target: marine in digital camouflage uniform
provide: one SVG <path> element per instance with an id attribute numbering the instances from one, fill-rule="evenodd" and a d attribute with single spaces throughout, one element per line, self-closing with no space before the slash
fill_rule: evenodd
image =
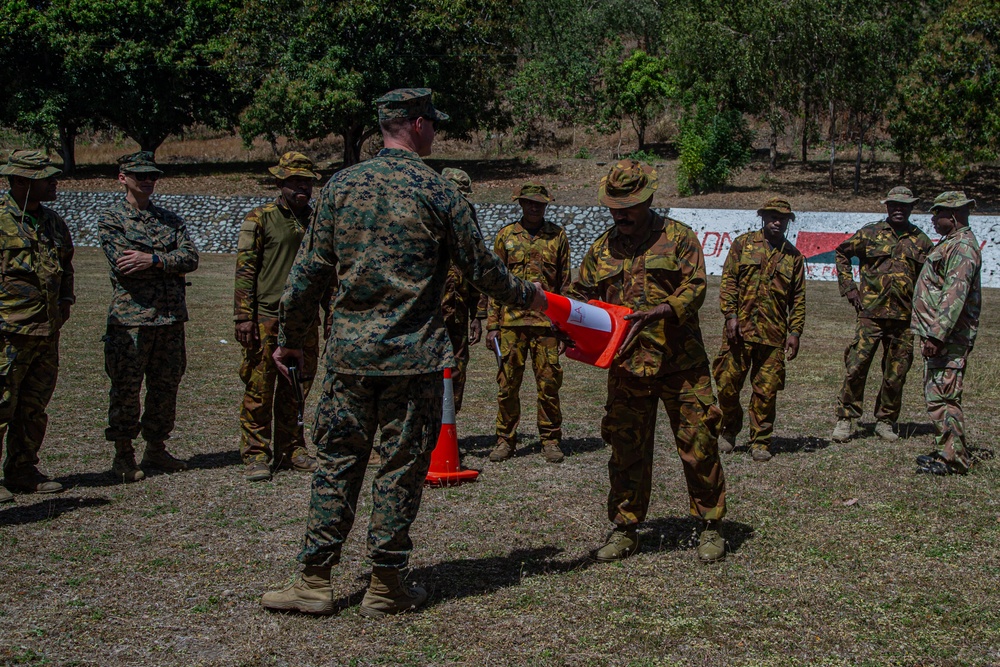
<path id="1" fill-rule="evenodd" d="M 520 418 L 520 389 L 527 360 L 530 356 L 537 389 L 537 424 L 543 455 L 548 462 L 559 463 L 565 458 L 560 446 L 562 417 L 559 394 L 564 375 L 559 360 L 564 346 L 556 337 L 550 320 L 543 314 L 502 304 L 490 299 L 487 320 L 487 343 L 493 350 L 498 341 L 502 362 L 497 377 L 499 387 L 496 423 L 497 444 L 489 457 L 494 463 L 508 459 L 515 453 L 517 428 Z M 521 219 L 502 228 L 495 238 L 494 251 L 512 273 L 522 279 L 540 283 L 546 291 L 564 295 L 571 282 L 569 243 L 564 230 L 544 217 L 547 204 L 553 200 L 542 183 L 527 182 L 514 191 L 512 199 L 518 202 L 522 210 Z"/>
<path id="2" fill-rule="evenodd" d="M 835 252 L 840 292 L 857 311 L 856 335 L 845 351 L 846 376 L 839 396 L 836 414 L 838 420 L 831 439 L 838 442 L 848 440 L 854 433 L 854 421 L 862 416 L 864 392 L 870 366 L 880 345 L 882 349 L 882 383 L 875 402 L 876 434 L 883 439 L 897 440 L 894 428 L 900 414 L 904 384 L 913 359 L 913 338 L 909 328 L 914 282 L 932 245 L 927 236 L 908 220 L 917 200 L 909 189 L 900 186 L 893 188 L 882 202 L 887 208 L 886 219 L 865 226 L 838 246 Z M 853 278 L 852 258 L 859 260 L 860 288 Z"/>
<path id="3" fill-rule="evenodd" d="M 720 451 L 728 452 L 734 450 L 736 437 L 743 425 L 743 410 L 740 404 L 740 393 L 747 377 L 751 374 L 750 425 L 749 443 L 754 461 L 768 461 L 772 456 L 769 450 L 776 413 L 777 394 L 785 385 L 785 362 L 797 356 L 805 319 L 805 283 L 804 260 L 801 254 L 785 237 L 788 224 L 795 217 L 787 200 L 774 198 L 768 201 L 756 212 L 762 218 L 762 229 L 741 235 L 733 241 L 723 267 L 720 290 L 720 306 L 725 319 L 724 337 L 721 349 L 712 366 L 722 415 Z"/>
<path id="4" fill-rule="evenodd" d="M 478 303 L 480 295 L 464 277 L 456 266 L 452 265 L 447 275 L 442 303 L 442 311 L 448 335 L 453 347 L 455 363 L 452 376 L 456 412 L 461 411 L 470 353 L 470 346 L 478 343 L 482 334 L 482 322 L 478 315 Z M 471 179 L 465 171 L 453 168 L 444 168 L 441 173 L 442 177 L 454 183 L 461 193 L 467 197 L 472 194 Z"/>
<path id="5" fill-rule="evenodd" d="M 181 217 L 152 203 L 150 198 L 161 175 L 151 152 L 142 151 L 120 157 L 118 179 L 125 189 L 125 198 L 102 213 L 98 223 L 99 240 L 109 263 L 112 292 L 105 338 L 105 369 L 111 381 L 106 438 L 116 444 L 111 473 L 117 481 L 132 482 L 143 479 L 145 473 L 135 463 L 133 441 L 140 433 L 147 444 L 140 466 L 173 472 L 187 469 L 186 463 L 173 457 L 164 446 L 175 424 L 177 391 L 186 367 L 185 327 L 188 316 L 185 297 L 186 275 L 198 268 L 198 254 Z M 140 414 L 140 394 L 144 379 L 146 386 L 145 404 Z"/>
<path id="6" fill-rule="evenodd" d="M 376 430 L 382 431 L 375 446 L 383 462 L 374 474 L 367 546 L 373 569 L 371 583 L 360 608 L 363 615 L 375 616 L 406 611 L 423 605 L 427 592 L 403 585 L 400 575 L 413 548 L 408 531 L 419 509 L 422 490 L 442 420 L 443 370 L 455 364 L 440 305 L 448 268 L 453 263 L 480 292 L 517 305 L 543 307 L 544 297 L 535 286 L 514 277 L 485 245 L 472 207 L 454 185 L 426 166 L 420 158 L 430 154 L 437 123 L 449 118 L 432 106 L 430 89 L 401 89 L 388 93 L 377 101 L 385 148 L 373 158 L 336 173 L 319 194 L 312 223 L 288 279 L 280 306 L 279 348 L 274 356 L 281 370 L 301 357 L 301 349 L 323 291 L 336 279 L 332 324 L 324 355 L 326 372 L 313 431 L 320 466 L 314 475 L 305 541 L 298 558 L 306 566 L 300 578 L 285 589 L 266 593 L 261 602 L 267 609 L 332 614 L 331 567 L 340 561 L 342 547 L 354 523 L 357 504 Z"/>
<path id="7" fill-rule="evenodd" d="M 60 172 L 42 152 L 17 149 L 0 169 L 9 184 L 9 191 L 0 201 L 0 381 L 0 443 L 7 446 L 3 467 L 5 488 L 0 486 L 0 503 L 13 500 L 12 493 L 55 493 L 63 490 L 62 485 L 49 479 L 37 469 L 38 452 L 43 441 L 48 419 L 46 409 L 56 386 L 59 362 L 59 331 L 70 315 L 70 308 L 75 301 L 72 239 L 65 220 L 41 203 L 55 200 L 57 195 L 57 176 Z"/>
<path id="8" fill-rule="evenodd" d="M 917 459 L 917 471 L 941 475 L 967 473 L 973 462 L 967 445 L 962 404 L 963 381 L 968 358 L 977 337 L 981 307 L 981 253 L 979 243 L 968 225 L 969 213 L 976 203 L 962 192 L 951 191 L 938 195 L 931 207 L 932 219 L 936 232 L 942 237 L 928 255 L 914 289 L 911 323 L 912 331 L 922 339 L 921 351 L 925 362 L 924 387 L 927 409 L 936 431 L 936 451 Z"/>
<path id="9" fill-rule="evenodd" d="M 608 518 L 616 526 L 606 545 L 595 553 L 599 562 L 627 558 L 639 548 L 637 527 L 646 517 L 650 500 L 657 403 L 664 403 L 689 491 L 691 514 L 704 521 L 697 554 L 703 562 L 724 558 L 725 544 L 718 527 L 726 511 L 724 476 L 716 445 L 722 415 L 716 403 L 697 313 L 705 299 L 706 273 L 703 253 L 695 232 L 679 221 L 662 217 L 650 208 L 657 181 L 655 170 L 634 160 L 621 160 L 600 183 L 600 203 L 608 207 L 616 225 L 597 239 L 583 259 L 578 279 L 571 285 L 569 296 L 582 300 L 597 299 L 636 310 L 628 318 L 633 325 L 609 369 L 606 413 L 602 422 L 602 438 L 610 445 Z"/>
<path id="10" fill-rule="evenodd" d="M 269 172 L 275 177 L 279 195 L 274 201 L 252 210 L 244 218 L 238 240 L 234 298 L 235 337 L 244 350 L 240 376 L 245 388 L 240 414 L 240 452 L 245 465 L 244 476 L 249 481 L 270 480 L 272 456 L 274 467 L 310 472 L 316 469 L 316 460 L 307 453 L 303 425 L 298 424 L 298 412 L 302 409 L 290 382 L 280 376 L 271 354 L 277 349 L 279 302 L 287 277 L 308 225 L 312 210 L 309 204 L 314 184 L 319 177 L 311 160 L 300 152 L 286 152 Z M 303 345 L 303 366 L 300 370 L 303 398 L 307 396 L 316 372 L 319 339 L 317 320 L 309 330 Z"/>

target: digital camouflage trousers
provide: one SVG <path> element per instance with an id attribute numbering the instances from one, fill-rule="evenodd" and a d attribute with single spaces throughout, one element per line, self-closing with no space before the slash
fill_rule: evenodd
<path id="1" fill-rule="evenodd" d="M 882 371 L 882 380 L 875 404 L 874 417 L 878 420 L 894 422 L 898 420 L 902 404 L 902 395 L 906 377 L 913 360 L 913 336 L 908 332 L 909 320 L 902 320 L 858 318 L 855 337 L 844 352 L 846 375 L 838 400 L 837 415 L 838 419 L 856 419 L 862 417 L 865 386 L 871 364 L 880 345 L 882 349 L 881 365 Z"/>
<path id="2" fill-rule="evenodd" d="M 412 548 L 409 530 L 418 513 L 423 487 L 441 425 L 443 390 L 442 373 L 434 373 L 408 376 L 366 376 L 332 373 L 327 376 L 317 409 L 314 436 L 319 467 L 313 476 L 308 521 L 304 545 L 297 559 L 305 565 L 329 566 L 339 562 L 343 545 L 355 521 L 355 512 L 376 432 L 380 429 L 380 441 L 373 445 L 382 462 L 372 481 L 372 507 L 368 530 L 367 552 L 373 566 L 405 568 Z"/>
<path id="3" fill-rule="evenodd" d="M 724 475 L 718 453 L 717 440 L 722 416 L 713 395 L 708 365 L 659 377 L 643 377 L 609 374 L 606 414 L 602 422 L 602 437 L 612 448 L 609 464 L 610 490 L 608 498 L 608 518 L 617 525 L 637 524 L 646 518 L 651 494 L 655 429 L 658 404 L 662 401 L 668 416 L 689 492 L 691 514 L 707 520 L 721 519 L 726 511 Z"/>
<path id="4" fill-rule="evenodd" d="M 150 443 L 162 442 L 168 439 L 175 423 L 177 391 L 186 369 L 186 355 L 184 322 L 169 325 L 132 327 L 108 325 L 104 338 L 105 370 L 112 384 L 109 393 L 108 427 L 105 432 L 106 440 L 113 441 L 126 439 L 133 440 L 141 433 L 144 440 Z M 144 379 L 146 387 L 145 401 L 140 414 L 140 395 Z"/>
<path id="5" fill-rule="evenodd" d="M 960 465 L 966 469 L 971 468 L 972 461 L 967 448 L 962 403 L 963 383 L 969 348 L 962 345 L 947 345 L 943 355 L 932 358 L 925 358 L 924 381 L 924 390 L 927 410 L 936 430 L 936 446 L 946 460 Z"/>
<path id="6" fill-rule="evenodd" d="M 41 337 L 0 332 L 0 444 L 6 444 L 6 456 L 3 467 L 5 478 L 17 477 L 20 470 L 36 465 L 39 460 L 37 455 L 44 438 L 48 419 L 46 408 L 53 394 L 57 381 L 59 361 L 58 353 L 59 333 Z"/>
<path id="7" fill-rule="evenodd" d="M 268 462 L 273 456 L 277 459 L 294 456 L 296 450 L 305 449 L 304 427 L 297 424 L 298 404 L 293 387 L 279 372 L 272 357 L 277 345 L 279 322 L 277 318 L 265 318 L 258 322 L 259 343 L 255 349 L 243 349 L 243 359 L 240 369 L 240 377 L 246 386 L 240 412 L 240 454 L 245 463 L 256 460 Z M 303 367 L 300 371 L 304 396 L 307 396 L 317 369 L 318 330 L 315 326 L 310 331 L 303 347 Z"/>
<path id="8" fill-rule="evenodd" d="M 497 376 L 498 386 L 498 411 L 496 421 L 496 432 L 498 441 L 506 441 L 514 445 L 521 412 L 520 391 L 527 359 L 531 358 L 537 393 L 537 424 L 540 441 L 543 445 L 551 443 L 558 444 L 562 437 L 562 417 L 559 394 L 564 379 L 558 352 L 558 341 L 549 327 L 511 327 L 500 329 L 500 345 L 502 364 Z"/>
<path id="9" fill-rule="evenodd" d="M 777 393 L 785 387 L 785 357 L 783 348 L 740 340 L 733 346 L 724 338 L 721 350 L 713 363 L 713 373 L 718 393 L 719 406 L 723 414 L 720 432 L 735 434 L 742 430 L 744 414 L 740 401 L 740 394 L 749 374 L 752 391 L 749 406 L 750 427 L 749 442 L 751 448 L 769 449 L 776 416 Z"/>

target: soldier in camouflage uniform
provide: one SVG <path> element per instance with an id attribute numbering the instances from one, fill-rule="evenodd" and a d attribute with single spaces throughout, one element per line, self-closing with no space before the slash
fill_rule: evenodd
<path id="1" fill-rule="evenodd" d="M 12 493 L 55 493 L 63 490 L 62 485 L 49 479 L 37 469 L 39 449 L 43 441 L 48 419 L 46 408 L 55 389 L 58 371 L 59 330 L 70 316 L 71 305 L 75 302 L 72 240 L 66 223 L 59 215 L 41 203 L 56 200 L 58 170 L 41 151 L 18 150 L 13 152 L 0 170 L 0 175 L 8 176 L 9 190 L 0 201 L 0 380 L 0 444 L 6 443 L 6 457 L 3 467 L 5 488 L 0 485 L 0 503 L 14 500 Z"/>
<path id="2" fill-rule="evenodd" d="M 840 292 L 857 311 L 857 327 L 854 339 L 845 351 L 846 376 L 838 399 L 837 422 L 831 439 L 836 442 L 846 441 L 853 435 L 855 420 L 862 416 L 864 391 L 869 369 L 880 344 L 882 348 L 882 384 L 875 402 L 876 434 L 885 440 L 898 440 L 894 428 L 900 413 L 905 380 L 913 359 L 913 339 L 909 327 L 914 282 L 932 245 L 927 236 L 908 220 L 917 200 L 907 187 L 894 187 L 882 202 L 887 208 L 887 219 L 864 226 L 835 250 Z M 851 258 L 859 259 L 860 290 L 853 277 Z"/>
<path id="3" fill-rule="evenodd" d="M 936 451 L 917 458 L 918 472 L 942 475 L 967 473 L 973 463 L 966 442 L 962 401 L 964 372 L 977 335 L 981 306 L 981 247 L 968 225 L 970 210 L 976 205 L 963 192 L 944 192 L 936 198 L 931 208 L 933 224 L 941 239 L 928 255 L 914 289 L 911 323 L 913 332 L 922 339 L 921 351 L 925 361 L 924 386 L 927 409 L 936 429 Z"/>
<path id="4" fill-rule="evenodd" d="M 276 469 L 286 468 L 306 472 L 315 471 L 316 461 L 306 450 L 303 426 L 297 423 L 299 407 L 294 389 L 289 382 L 279 376 L 272 355 L 277 346 L 279 303 L 286 279 L 308 225 L 312 211 L 309 204 L 315 182 L 319 177 L 311 160 L 300 152 L 288 152 L 281 156 L 278 165 L 269 169 L 280 192 L 274 201 L 250 211 L 244 219 L 238 241 L 234 302 L 235 337 L 244 349 L 240 376 L 246 387 L 240 413 L 241 438 L 240 449 L 245 468 L 244 475 L 248 481 L 270 480 L 272 452 L 271 444 L 273 423 L 273 462 Z M 310 328 L 303 346 L 304 367 L 300 368 L 303 396 L 307 395 L 316 371 L 318 350 L 317 322 Z"/>
<path id="5" fill-rule="evenodd" d="M 772 456 L 769 449 L 776 413 L 777 392 L 784 388 L 786 359 L 791 362 L 797 355 L 805 318 L 805 285 L 804 260 L 801 253 L 785 239 L 788 224 L 795 217 L 787 200 L 774 198 L 768 201 L 756 212 L 762 218 L 762 229 L 741 235 L 734 240 L 724 263 L 720 289 L 720 305 L 725 321 L 722 347 L 713 365 L 720 407 L 723 413 L 719 450 L 723 452 L 733 451 L 737 434 L 742 429 L 743 421 L 740 393 L 748 374 L 752 374 L 750 409 L 750 444 L 753 461 L 768 461 Z"/>
<path id="6" fill-rule="evenodd" d="M 144 479 L 144 472 L 135 464 L 133 440 L 141 433 L 147 445 L 140 466 L 171 472 L 185 470 L 188 464 L 173 457 L 164 447 L 175 421 L 177 391 L 186 367 L 184 322 L 188 319 L 185 297 L 186 275 L 198 268 L 198 255 L 181 217 L 150 202 L 158 178 L 164 173 L 156 166 L 152 152 L 142 151 L 118 158 L 118 179 L 125 189 L 125 198 L 104 212 L 98 222 L 99 239 L 109 263 L 112 293 L 105 338 L 105 369 L 111 381 L 106 438 L 116 446 L 111 473 L 117 481 L 132 482 Z M 140 417 L 140 394 L 144 377 L 146 384 L 145 405 Z"/>
<path id="7" fill-rule="evenodd" d="M 715 400 L 697 312 L 705 300 L 706 274 L 703 253 L 695 232 L 679 221 L 663 217 L 650 208 L 657 181 L 655 170 L 634 160 L 621 160 L 600 183 L 600 202 L 609 208 L 616 225 L 599 237 L 584 257 L 578 278 L 568 294 L 576 299 L 597 299 L 636 310 L 626 318 L 633 323 L 609 370 L 606 413 L 602 423 L 602 437 L 611 447 L 608 517 L 615 527 L 606 545 L 596 552 L 598 561 L 613 561 L 631 556 L 639 547 L 637 527 L 646 517 L 650 499 L 657 404 L 663 402 L 682 463 L 689 494 L 691 514 L 704 521 L 697 553 L 702 562 L 717 561 L 725 556 L 725 543 L 718 529 L 726 510 L 724 476 L 716 444 L 722 415 Z"/>
<path id="8" fill-rule="evenodd" d="M 551 463 L 561 462 L 565 457 L 560 447 L 562 418 L 559 397 L 563 374 L 559 359 L 565 345 L 556 338 L 551 322 L 543 314 L 504 305 L 492 299 L 488 306 L 487 343 L 493 350 L 499 342 L 502 363 L 497 378 L 499 387 L 496 423 L 497 444 L 488 458 L 495 463 L 509 459 L 515 452 L 517 427 L 520 416 L 520 389 L 527 359 L 531 356 L 537 391 L 537 425 L 544 458 Z M 564 229 L 544 218 L 547 204 L 553 200 L 542 183 L 526 182 L 512 195 L 523 211 L 520 220 L 503 227 L 495 238 L 494 251 L 513 274 L 523 279 L 540 283 L 546 291 L 564 295 L 571 282 L 569 244 Z"/>
<path id="9" fill-rule="evenodd" d="M 433 107 L 429 89 L 401 89 L 388 93 L 377 101 L 385 148 L 375 157 L 336 173 L 319 194 L 312 223 L 289 276 L 281 301 L 279 345 L 274 357 L 283 373 L 289 362 L 301 360 L 301 350 L 323 291 L 336 279 L 331 332 L 325 348 L 326 374 L 313 431 L 320 465 L 314 476 L 305 542 L 298 558 L 305 566 L 301 576 L 285 589 L 266 593 L 261 600 L 266 609 L 333 614 L 331 567 L 340 561 L 342 547 L 355 521 L 355 512 L 376 430 L 382 430 L 376 447 L 384 462 L 374 474 L 367 546 L 373 569 L 370 585 L 361 605 L 361 614 L 374 617 L 416 609 L 426 601 L 426 591 L 404 585 L 399 571 L 406 566 L 412 546 L 408 531 L 420 505 L 421 493 L 439 432 L 442 414 L 443 370 L 455 364 L 440 308 L 447 270 L 453 262 L 479 291 L 519 306 L 545 307 L 541 288 L 513 277 L 484 243 L 473 209 L 455 186 L 424 164 L 420 158 L 431 153 L 436 123 L 449 118 Z"/>
<path id="10" fill-rule="evenodd" d="M 442 303 L 442 311 L 448 335 L 453 347 L 455 362 L 452 375 L 456 413 L 461 410 L 471 346 L 479 342 L 482 335 L 482 322 L 478 315 L 479 294 L 463 276 L 457 267 L 453 264 L 448 271 Z M 453 168 L 445 168 L 442 172 L 442 177 L 453 182 L 462 194 L 467 197 L 472 194 L 471 179 L 465 171 Z"/>

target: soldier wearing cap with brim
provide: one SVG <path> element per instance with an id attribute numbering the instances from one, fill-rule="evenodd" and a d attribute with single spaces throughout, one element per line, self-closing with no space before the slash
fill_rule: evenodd
<path id="1" fill-rule="evenodd" d="M 279 303 L 288 274 L 309 224 L 313 187 L 320 177 L 312 161 L 302 153 L 291 151 L 282 155 L 277 165 L 269 168 L 279 192 L 275 200 L 252 210 L 245 217 L 238 237 L 234 297 L 235 337 L 244 350 L 239 376 L 246 386 L 240 412 L 240 450 L 247 482 L 271 479 L 272 470 L 287 469 L 307 473 L 315 471 L 317 461 L 307 452 L 303 425 L 298 422 L 298 413 L 301 409 L 293 386 L 279 374 L 272 355 L 277 346 Z M 316 371 L 319 339 L 318 320 L 307 335 L 303 347 L 303 365 L 300 370 L 303 398 L 307 396 Z"/>
<path id="2" fill-rule="evenodd" d="M 598 561 L 615 561 L 633 555 L 639 547 L 638 528 L 647 516 L 652 485 L 652 468 L 658 404 L 662 402 L 668 414 L 687 483 L 691 514 L 703 521 L 697 554 L 702 562 L 717 561 L 725 556 L 725 542 L 720 533 L 720 522 L 726 511 L 724 476 L 717 448 L 721 412 L 716 404 L 697 312 L 705 300 L 706 272 L 702 249 L 694 231 L 679 221 L 661 215 L 650 208 L 658 180 L 654 168 L 633 160 L 620 160 L 601 181 L 598 200 L 609 209 L 615 225 L 599 237 L 586 254 L 569 295 L 580 300 L 597 299 L 635 310 L 627 319 L 633 324 L 610 368 L 606 412 L 602 425 L 602 437 L 610 445 L 608 517 L 615 526 L 605 545 L 594 554 Z"/>
<path id="3" fill-rule="evenodd" d="M 749 374 L 752 390 L 749 406 L 749 446 L 752 459 L 758 463 L 772 459 L 770 447 L 776 415 L 777 395 L 785 386 L 786 362 L 796 358 L 806 318 L 804 256 L 786 239 L 787 226 L 796 217 L 789 202 L 781 198 L 772 198 L 756 211 L 762 222 L 761 229 L 740 235 L 732 243 L 723 266 L 720 288 L 720 307 L 725 319 L 723 343 L 712 367 L 723 417 L 719 448 L 724 454 L 734 450 L 737 436 L 743 425 L 743 411 L 740 401 L 740 393 Z"/>
<path id="4" fill-rule="evenodd" d="M 897 186 L 882 201 L 887 213 L 884 219 L 864 226 L 836 248 L 835 253 L 840 293 L 855 309 L 857 320 L 855 337 L 845 350 L 846 375 L 838 398 L 836 412 L 837 422 L 831 437 L 834 442 L 844 442 L 854 435 L 856 422 L 863 414 L 864 392 L 870 367 L 880 346 L 882 350 L 882 381 L 874 404 L 875 434 L 886 441 L 897 441 L 896 426 L 901 409 L 904 384 L 913 359 L 913 337 L 909 328 L 914 283 L 932 246 L 928 237 L 909 220 L 917 199 L 907 187 Z M 855 282 L 852 262 L 855 258 L 858 264 L 859 281 Z"/>
<path id="5" fill-rule="evenodd" d="M 561 447 L 562 417 L 559 393 L 564 378 L 559 359 L 565 346 L 556 336 L 550 320 L 541 313 L 505 305 L 490 299 L 487 310 L 487 345 L 494 350 L 499 346 L 502 364 L 497 375 L 498 389 L 498 410 L 496 420 L 496 444 L 488 458 L 495 463 L 507 460 L 515 454 L 520 413 L 520 389 L 526 365 L 530 357 L 537 390 L 537 425 L 542 455 L 548 463 L 559 463 L 565 458 Z M 536 181 L 527 181 L 513 191 L 512 200 L 517 202 L 521 210 L 520 218 L 499 230 L 494 241 L 494 251 L 513 273 L 522 279 L 540 283 L 546 291 L 565 295 L 571 282 L 570 249 L 564 228 L 544 218 L 547 206 L 553 200 L 546 185 Z"/>
<path id="6" fill-rule="evenodd" d="M 450 262 L 481 292 L 520 307 L 545 308 L 545 297 L 539 286 L 515 278 L 485 245 L 472 207 L 458 189 L 419 159 L 431 153 L 437 125 L 449 117 L 432 106 L 430 89 L 397 89 L 376 100 L 384 147 L 375 157 L 334 174 L 317 197 L 313 219 L 288 278 L 279 309 L 279 346 L 273 357 L 283 375 L 292 362 L 301 367 L 305 342 L 324 291 L 333 286 L 331 333 L 325 345 L 325 379 L 313 430 L 319 466 L 312 479 L 311 499 L 304 543 L 298 558 L 304 567 L 300 577 L 284 589 L 265 593 L 261 603 L 269 610 L 331 615 L 335 611 L 331 576 L 352 526 L 373 445 L 384 463 L 374 471 L 367 541 L 368 558 L 373 567 L 369 587 L 361 603 L 361 614 L 373 618 L 410 611 L 425 604 L 427 592 L 404 583 L 401 570 L 407 566 L 412 546 L 408 531 L 418 512 L 423 486 L 440 429 L 443 404 L 443 371 L 455 363 L 441 312 L 441 299 Z"/>
<path id="7" fill-rule="evenodd" d="M 107 440 L 114 442 L 115 452 L 110 473 L 115 482 L 136 482 L 146 477 L 143 468 L 175 473 L 187 469 L 187 464 L 167 451 L 165 443 L 174 428 L 178 388 L 186 368 L 185 321 L 189 320 L 186 304 L 186 274 L 198 269 L 198 253 L 180 216 L 150 201 L 162 173 L 151 152 L 141 151 L 120 157 L 118 178 L 126 196 L 103 212 L 98 222 L 99 239 L 109 264 L 112 295 L 104 340 L 105 368 L 110 380 Z M 141 463 L 136 465 L 133 441 L 141 434 L 146 443 Z M 146 385 L 145 404 L 139 405 L 143 381 Z"/>
<path id="8" fill-rule="evenodd" d="M 57 493 L 64 487 L 38 471 L 38 452 L 43 441 L 48 418 L 46 409 L 57 383 L 59 331 L 69 317 L 74 296 L 73 243 L 64 219 L 42 203 L 56 200 L 58 168 L 40 151 L 16 150 L 0 168 L 0 174 L 7 177 L 9 190 L 0 201 L 0 250 L 3 266 L 0 276 L 0 366 L 4 377 L 0 394 L 0 442 L 6 449 L 3 467 L 5 488 L 0 485 L 0 502 L 11 502 L 14 493 Z"/>
<path id="9" fill-rule="evenodd" d="M 929 454 L 917 457 L 917 472 L 937 475 L 966 474 L 975 462 L 967 444 L 962 403 L 963 382 L 968 359 L 977 337 L 981 307 L 981 253 L 979 243 L 969 226 L 969 216 L 976 203 L 962 192 L 950 191 L 937 196 L 931 206 L 932 224 L 941 238 L 928 255 L 914 288 L 911 328 L 921 341 L 921 353 L 924 359 L 924 390 L 927 409 L 936 431 L 936 449 Z"/>

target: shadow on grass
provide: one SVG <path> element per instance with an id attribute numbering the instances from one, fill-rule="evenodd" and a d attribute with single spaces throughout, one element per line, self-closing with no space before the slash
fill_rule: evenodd
<path id="1" fill-rule="evenodd" d="M 824 449 L 830 445 L 829 439 L 809 436 L 800 436 L 795 438 L 778 437 L 774 437 L 770 446 L 770 451 L 774 454 L 780 453 L 784 454 L 803 453 L 810 453 Z"/>
<path id="2" fill-rule="evenodd" d="M 927 423 L 902 422 L 897 424 L 897 434 L 902 438 L 911 438 L 936 434 L 933 424 Z M 872 429 L 875 429 L 873 424 Z"/>
<path id="3" fill-rule="evenodd" d="M 485 456 L 495 447 L 496 437 L 492 435 L 486 436 L 473 436 L 459 439 L 459 448 L 461 453 L 476 456 Z M 604 449 L 605 445 L 601 438 L 564 438 L 561 442 L 561 447 L 565 454 L 569 455 L 582 454 Z M 513 457 L 538 455 L 541 451 L 541 443 L 535 435 L 527 437 L 519 434 L 518 439 L 518 445 Z"/>
<path id="4" fill-rule="evenodd" d="M 702 526 L 701 521 L 690 517 L 665 517 L 644 521 L 640 529 L 640 553 L 653 553 L 695 549 L 698 544 L 698 536 Z M 721 530 L 727 544 L 727 553 L 734 553 L 749 539 L 753 537 L 754 529 L 749 525 L 739 522 L 723 520 Z"/>
<path id="5" fill-rule="evenodd" d="M 28 505 L 11 505 L 0 511 L 0 526 L 13 526 L 39 522 L 55 518 L 66 513 L 91 507 L 98 507 L 110 504 L 110 500 L 106 498 L 87 498 L 53 497 Z"/>
<path id="6" fill-rule="evenodd" d="M 204 469 L 212 469 L 232 466 L 241 465 L 242 460 L 238 451 L 234 450 L 200 454 L 196 455 L 187 460 L 189 470 Z"/>

